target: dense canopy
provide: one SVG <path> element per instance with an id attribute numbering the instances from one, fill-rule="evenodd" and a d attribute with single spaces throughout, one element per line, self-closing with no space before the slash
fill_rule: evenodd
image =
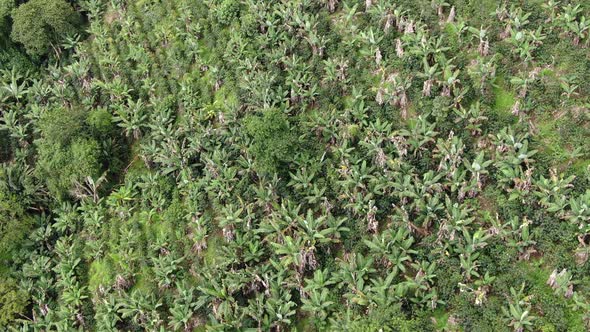
<path id="1" fill-rule="evenodd" d="M 17 331 L 588 331 L 590 327 L 590 80 L 590 2 L 571 0 L 274 0 L 27 0 L 0 0 L 0 297 L 0 330 Z"/>

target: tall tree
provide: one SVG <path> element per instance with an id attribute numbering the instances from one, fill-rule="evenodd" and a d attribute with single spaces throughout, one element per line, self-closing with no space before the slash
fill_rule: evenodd
<path id="1" fill-rule="evenodd" d="M 56 51 L 59 46 L 59 42 L 69 35 L 75 34 L 78 30 L 81 20 L 78 13 L 74 10 L 70 4 L 64 0 L 32 0 L 21 5 L 15 9 L 12 16 L 13 22 L 11 37 L 15 41 L 22 44 L 30 55 L 37 56 L 41 56 L 49 53 L 52 49 Z"/>

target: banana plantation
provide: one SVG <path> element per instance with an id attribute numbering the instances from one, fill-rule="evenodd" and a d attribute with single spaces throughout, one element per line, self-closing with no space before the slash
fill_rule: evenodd
<path id="1" fill-rule="evenodd" d="M 575 0 L 0 0 L 0 331 L 408 331 L 590 331 L 590 1 Z"/>

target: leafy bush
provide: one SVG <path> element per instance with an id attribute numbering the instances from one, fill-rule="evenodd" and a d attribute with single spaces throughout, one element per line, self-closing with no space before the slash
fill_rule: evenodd
<path id="1" fill-rule="evenodd" d="M 249 149 L 255 160 L 258 168 L 263 173 L 269 173 L 276 172 L 281 165 L 291 160 L 297 144 L 296 137 L 292 131 L 287 116 L 277 109 L 268 109 L 263 111 L 261 116 L 250 116 L 244 120 L 246 133 L 253 139 Z"/>
<path id="2" fill-rule="evenodd" d="M 340 317 L 334 320 L 330 330 L 337 331 L 343 331 L 376 332 L 380 331 L 387 332 L 435 331 L 430 319 L 411 318 L 402 312 L 399 306 L 391 306 L 370 311 L 368 315 L 361 316 L 357 316 L 352 320 L 348 317 Z"/>
<path id="3" fill-rule="evenodd" d="M 46 54 L 68 35 L 72 35 L 76 33 L 80 24 L 80 19 L 79 15 L 72 7 L 69 3 L 64 0 L 31 0 L 21 5 L 15 9 L 12 16 L 13 22 L 11 37 L 14 41 L 22 44 L 30 55 L 35 56 L 41 56 Z"/>
<path id="4" fill-rule="evenodd" d="M 16 319 L 21 317 L 18 315 L 22 314 L 28 302 L 28 295 L 19 289 L 15 280 L 11 278 L 5 278 L 3 275 L 0 281 L 0 328 L 5 327 Z"/>
<path id="5" fill-rule="evenodd" d="M 240 5 L 238 1 L 230 0 L 222 0 L 216 8 L 216 16 L 218 21 L 223 25 L 228 25 L 234 20 L 238 17 L 240 9 Z"/>
<path id="6" fill-rule="evenodd" d="M 24 208 L 20 203 L 16 196 L 4 192 L 0 190 L 0 261 L 3 266 L 7 266 L 12 257 L 26 239 L 33 225 L 32 218 L 26 215 Z M 4 271 L 0 266 L 0 276 Z"/>
<path id="7" fill-rule="evenodd" d="M 50 144 L 42 143 L 39 147 L 39 157 L 37 163 L 37 170 L 39 178 L 44 179 L 48 188 L 52 194 L 59 198 L 63 199 L 69 196 L 70 192 L 75 188 L 76 184 L 83 184 L 87 176 L 96 179 L 101 175 L 101 165 L 100 146 L 96 140 L 89 138 L 77 138 L 68 145 L 61 145 L 57 143 Z"/>

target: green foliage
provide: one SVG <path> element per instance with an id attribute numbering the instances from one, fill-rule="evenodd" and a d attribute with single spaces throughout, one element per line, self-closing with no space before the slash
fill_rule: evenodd
<path id="1" fill-rule="evenodd" d="M 93 292 L 99 292 L 100 287 L 104 287 L 111 284 L 114 280 L 113 270 L 109 260 L 105 259 L 93 261 L 89 268 L 89 272 L 88 285 L 89 290 Z"/>
<path id="2" fill-rule="evenodd" d="M 453 301 L 449 303 L 453 309 L 453 313 L 464 328 L 469 330 L 486 331 L 511 331 L 506 325 L 502 318 L 501 301 L 497 298 L 492 298 L 481 306 L 474 306 L 466 294 L 459 294 Z"/>
<path id="3" fill-rule="evenodd" d="M 54 109 L 45 113 L 40 120 L 39 126 L 42 138 L 36 142 L 38 147 L 39 155 L 37 162 L 37 173 L 40 179 L 44 180 L 48 188 L 57 198 L 66 198 L 77 183 L 83 183 L 86 177 L 97 178 L 101 173 L 102 164 L 101 147 L 97 141 L 85 133 L 86 129 L 85 123 L 86 119 L 86 113 L 80 110 L 60 109 Z M 90 121 L 96 129 L 96 121 L 92 117 Z"/>
<path id="4" fill-rule="evenodd" d="M 21 318 L 25 308 L 28 303 L 28 295 L 19 289 L 15 280 L 11 278 L 2 277 L 0 284 L 0 327 L 6 327 L 16 319 Z"/>
<path id="5" fill-rule="evenodd" d="M 15 3 L 13 35 L 31 55 L 32 63 L 15 42 L 5 40 L 0 55 L 0 317 L 9 330 L 169 331 L 582 331 L 590 329 L 590 241 L 589 96 L 589 5 L 570 2 L 469 0 L 337 1 L 178 0 L 160 1 L 0 1 L 6 37 L 12 21 L 6 14 Z M 85 33 L 74 37 L 79 27 L 77 8 L 84 12 Z"/>
<path id="6" fill-rule="evenodd" d="M 91 111 L 88 115 L 86 121 L 90 129 L 94 131 L 94 135 L 99 136 L 107 137 L 114 132 L 113 116 L 104 108 L 100 108 Z"/>
<path id="7" fill-rule="evenodd" d="M 357 316 L 350 321 L 350 316 L 339 317 L 339 320 L 333 320 L 331 330 L 336 331 L 351 331 L 374 332 L 380 331 L 395 332 L 430 331 L 434 331 L 434 327 L 428 319 L 413 318 L 409 318 L 396 306 L 372 311 L 367 315 Z"/>
<path id="8" fill-rule="evenodd" d="M 100 146 L 98 142 L 93 139 L 83 138 L 79 138 L 65 146 L 58 143 L 43 143 L 39 145 L 39 156 L 37 169 L 39 178 L 44 179 L 49 190 L 59 198 L 64 198 L 68 196 L 71 190 L 75 187 L 76 183 L 82 183 L 87 176 L 96 178 L 101 174 L 100 151 Z"/>
<path id="9" fill-rule="evenodd" d="M 220 0 L 215 10 L 217 19 L 222 25 L 228 25 L 238 18 L 239 13 L 240 9 L 240 5 L 239 2 L 230 0 Z"/>
<path id="10" fill-rule="evenodd" d="M 4 45 L 7 41 L 7 37 L 6 39 L 7 31 L 8 19 L 10 16 L 12 11 L 16 5 L 15 0 L 0 0 L 0 30 L 3 34 L 0 36 L 0 40 Z"/>
<path id="11" fill-rule="evenodd" d="M 254 158 L 258 168 L 261 172 L 266 173 L 276 172 L 284 163 L 292 160 L 293 154 L 296 150 L 297 141 L 288 119 L 286 115 L 280 111 L 275 109 L 268 109 L 263 111 L 261 116 L 250 116 L 244 120 L 246 132 L 253 139 L 249 150 Z"/>
<path id="12" fill-rule="evenodd" d="M 9 69 L 16 68 L 17 71 L 23 73 L 28 71 L 33 73 L 36 69 L 31 61 L 15 44 L 8 40 L 5 45 L 0 51 L 0 68 Z"/>
<path id="13" fill-rule="evenodd" d="M 11 14 L 16 5 L 16 0 L 0 0 L 0 69 L 5 69 L 9 70 L 13 68 L 16 68 L 18 72 L 24 73 L 28 71 L 31 72 L 37 71 L 30 60 L 9 37 L 11 29 Z"/>
<path id="14" fill-rule="evenodd" d="M 0 16 L 3 17 L 9 16 L 11 12 L 16 5 L 15 1 L 13 0 L 3 0 L 1 1 L 0 2 Z"/>
<path id="15" fill-rule="evenodd" d="M 83 132 L 86 115 L 84 111 L 78 108 L 74 109 L 57 108 L 55 109 L 47 110 L 41 117 L 38 125 L 41 136 L 40 142 L 44 144 L 56 144 L 61 146 L 65 146 L 70 144 L 72 140 L 79 136 Z"/>
<path id="16" fill-rule="evenodd" d="M 33 223 L 30 217 L 26 215 L 24 208 L 20 203 L 17 197 L 4 192 L 0 189 L 0 261 L 3 264 L 7 264 L 13 257 L 19 248 L 28 237 Z M 2 273 L 2 269 L 0 269 L 0 273 Z"/>
<path id="17" fill-rule="evenodd" d="M 11 37 L 14 41 L 22 44 L 30 55 L 35 56 L 41 56 L 46 54 L 51 51 L 52 46 L 56 47 L 58 43 L 65 39 L 66 36 L 70 36 L 76 33 L 80 24 L 80 19 L 79 15 L 72 7 L 69 3 L 64 0 L 31 0 L 21 5 L 14 10 L 12 17 L 13 23 Z"/>

